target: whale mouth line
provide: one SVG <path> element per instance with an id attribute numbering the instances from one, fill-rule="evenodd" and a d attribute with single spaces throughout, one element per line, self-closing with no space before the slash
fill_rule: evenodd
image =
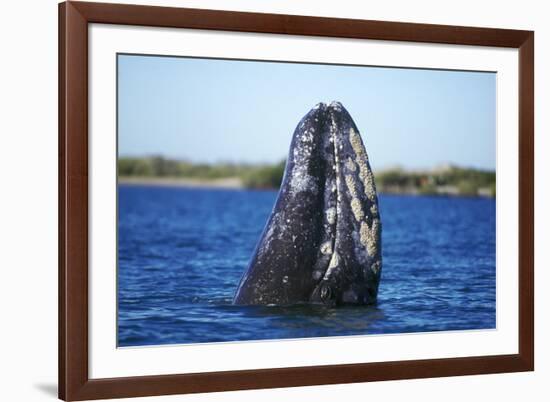
<path id="1" fill-rule="evenodd" d="M 336 175 L 335 191 L 336 204 L 334 207 L 334 216 L 330 223 L 334 233 L 331 233 L 330 240 L 331 246 L 329 255 L 330 257 L 326 263 L 323 274 L 319 279 L 312 294 L 312 299 L 317 289 L 318 289 L 320 300 L 323 304 L 327 304 L 330 300 L 333 292 L 328 282 L 331 266 L 331 264 L 337 264 L 338 254 L 336 254 L 337 238 L 337 233 L 336 229 L 338 224 L 340 208 L 338 204 L 341 197 L 342 190 L 338 184 L 338 149 L 337 135 L 338 131 L 334 129 L 336 125 L 333 113 L 331 111 L 332 108 L 341 106 L 340 102 L 332 101 L 329 105 L 325 105 L 327 114 L 325 125 L 328 125 L 328 132 L 329 140 L 332 144 L 332 153 L 328 153 L 331 157 L 331 165 L 334 166 Z M 322 210 L 326 212 L 326 205 Z M 322 132 L 327 133 L 324 129 Z"/>

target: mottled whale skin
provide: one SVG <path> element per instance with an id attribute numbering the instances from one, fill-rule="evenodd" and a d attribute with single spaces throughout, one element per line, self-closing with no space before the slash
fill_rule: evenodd
<path id="1" fill-rule="evenodd" d="M 253 256 L 235 294 L 234 303 L 241 305 L 289 305 L 301 303 L 318 303 L 332 306 L 344 304 L 370 304 L 376 301 L 382 266 L 381 249 L 381 226 L 376 189 L 368 157 L 358 130 L 346 109 L 337 101 L 328 105 L 321 103 L 315 106 L 299 123 L 293 135 L 283 179 L 276 203 L 257 245 Z"/>

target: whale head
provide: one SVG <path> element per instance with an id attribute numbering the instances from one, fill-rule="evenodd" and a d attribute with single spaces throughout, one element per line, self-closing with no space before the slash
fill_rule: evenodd
<path id="1" fill-rule="evenodd" d="M 381 250 L 381 224 L 374 178 L 366 151 L 358 129 L 346 109 L 337 101 L 328 105 L 319 103 L 301 119 L 293 134 L 283 179 L 276 202 L 245 273 L 242 278 L 234 298 L 234 304 L 257 305 L 287 305 L 301 303 L 320 303 L 328 305 L 351 304 L 370 304 L 376 301 L 382 265 Z"/>

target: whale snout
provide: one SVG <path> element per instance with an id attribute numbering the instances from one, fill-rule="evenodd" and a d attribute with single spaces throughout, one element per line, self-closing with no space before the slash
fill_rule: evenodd
<path id="1" fill-rule="evenodd" d="M 233 301 L 238 304 L 270 304 L 285 305 L 299 303 L 322 303 L 327 305 L 350 304 L 370 304 L 376 300 L 381 269 L 381 226 L 375 185 L 367 154 L 358 129 L 347 111 L 340 102 L 333 101 L 328 104 L 319 102 L 298 123 L 291 142 L 284 177 L 277 200 L 253 255 L 248 268 L 242 278 Z"/>

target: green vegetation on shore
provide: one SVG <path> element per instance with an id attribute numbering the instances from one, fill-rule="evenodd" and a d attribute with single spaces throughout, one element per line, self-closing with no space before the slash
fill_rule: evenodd
<path id="1" fill-rule="evenodd" d="M 279 188 L 284 172 L 285 160 L 275 164 L 242 164 L 232 163 L 200 164 L 157 157 L 131 158 L 119 158 L 118 165 L 118 173 L 121 178 L 140 178 L 152 180 L 159 179 L 182 179 L 198 181 L 205 183 L 223 179 L 238 179 L 242 187 L 258 189 L 275 189 Z M 483 196 L 494 197 L 496 189 L 495 178 L 495 172 L 450 166 L 421 171 L 409 171 L 398 168 L 389 169 L 375 172 L 375 179 L 379 193 L 413 194 Z"/>
<path id="2" fill-rule="evenodd" d="M 274 164 L 259 164 L 261 165 L 228 163 L 206 164 L 201 163 L 197 164 L 186 161 L 178 161 L 155 156 L 142 158 L 118 158 L 118 173 L 121 178 L 133 178 L 137 177 L 147 179 L 163 178 L 184 179 L 191 179 L 204 182 L 213 181 L 221 179 L 238 178 L 244 187 L 259 189 L 273 189 L 279 188 L 284 171 L 285 161 Z"/>
<path id="3" fill-rule="evenodd" d="M 496 175 L 494 171 L 488 171 L 469 168 L 461 168 L 454 166 L 446 166 L 444 167 L 422 171 L 408 171 L 398 168 L 375 172 L 375 179 L 378 191 L 384 193 L 395 193 L 445 195 L 480 196 L 494 197 L 496 194 Z"/>

